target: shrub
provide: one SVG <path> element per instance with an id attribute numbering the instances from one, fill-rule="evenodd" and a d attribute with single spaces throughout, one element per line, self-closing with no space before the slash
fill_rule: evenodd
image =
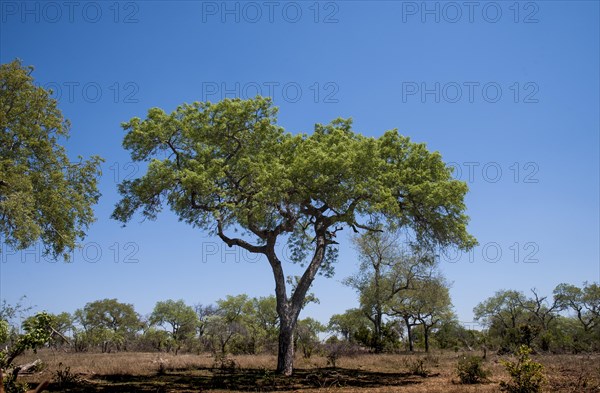
<path id="1" fill-rule="evenodd" d="M 341 356 L 350 357 L 355 356 L 359 352 L 358 347 L 350 343 L 343 341 L 338 341 L 336 342 L 332 342 L 325 344 L 323 348 L 327 359 L 327 365 L 335 368 L 337 361 Z"/>
<path id="2" fill-rule="evenodd" d="M 79 378 L 76 374 L 72 373 L 69 366 L 63 367 L 63 362 L 59 362 L 58 368 L 54 373 L 54 378 L 57 384 L 61 388 L 66 388 L 74 385 L 79 382 Z"/>
<path id="3" fill-rule="evenodd" d="M 524 345 L 518 349 L 516 362 L 501 360 L 501 362 L 508 372 L 511 378 L 511 382 L 500 382 L 501 390 L 511 393 L 539 393 L 545 380 L 543 373 L 543 365 L 533 361 L 530 357 L 531 349 Z"/>
<path id="4" fill-rule="evenodd" d="M 441 357 L 430 354 L 427 354 L 425 358 L 426 362 L 432 367 L 439 367 L 440 362 L 440 358 Z"/>
<path id="5" fill-rule="evenodd" d="M 157 375 L 164 375 L 167 373 L 168 369 L 168 365 L 169 361 L 160 357 L 159 356 L 158 360 L 153 361 L 153 363 L 157 364 Z"/>
<path id="6" fill-rule="evenodd" d="M 462 384 L 475 384 L 484 382 L 491 373 L 483 368 L 483 361 L 481 357 L 475 356 L 467 356 L 469 357 L 464 357 L 458 362 L 457 367 L 457 374 Z"/>
<path id="7" fill-rule="evenodd" d="M 26 393 L 29 387 L 27 383 L 21 382 L 17 382 L 15 374 L 11 373 L 3 376 L 3 378 L 0 382 L 4 384 L 4 392 L 9 393 Z"/>
<path id="8" fill-rule="evenodd" d="M 217 370 L 223 373 L 231 373 L 235 371 L 239 366 L 234 359 L 228 357 L 227 355 L 218 354 L 214 356 L 214 360 L 212 368 Z"/>
<path id="9" fill-rule="evenodd" d="M 425 363 L 425 359 L 421 358 L 415 358 L 417 359 L 407 360 L 407 367 L 408 371 L 410 374 L 425 377 L 428 375 L 429 371 L 426 366 Z"/>

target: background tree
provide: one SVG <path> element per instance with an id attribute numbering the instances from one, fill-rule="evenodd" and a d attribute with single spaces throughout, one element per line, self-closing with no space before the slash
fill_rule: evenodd
<path id="1" fill-rule="evenodd" d="M 171 334 L 163 329 L 152 326 L 147 326 L 144 330 L 141 335 L 138 339 L 139 347 L 143 350 L 150 350 L 162 352 L 163 351 L 169 351 L 173 349 L 174 345 Z"/>
<path id="2" fill-rule="evenodd" d="M 229 295 L 224 299 L 217 300 L 216 313 L 208 318 L 206 326 L 206 333 L 212 342 L 212 349 L 214 353 L 224 357 L 230 351 L 240 352 L 245 352 L 249 349 L 247 344 L 251 341 L 255 340 L 255 336 L 248 340 L 248 325 L 252 312 L 252 303 L 246 294 L 234 296 Z M 256 342 L 251 342 L 250 346 L 254 348 Z"/>
<path id="3" fill-rule="evenodd" d="M 520 291 L 508 290 L 497 291 L 496 294 L 477 305 L 474 310 L 475 318 L 482 321 L 488 329 L 488 335 L 491 346 L 499 346 L 501 351 L 515 351 L 521 344 L 530 347 L 534 346 L 544 350 L 550 350 L 551 340 L 559 338 L 554 329 L 558 321 L 561 305 L 556 296 L 550 304 L 546 296 L 540 296 L 535 289 L 531 289 L 532 297 L 528 297 Z"/>
<path id="4" fill-rule="evenodd" d="M 169 333 L 174 345 L 175 353 L 177 355 L 184 341 L 189 338 L 195 336 L 198 326 L 198 316 L 193 307 L 186 305 L 183 300 L 174 301 L 174 300 L 158 301 L 149 319 L 150 324 L 163 326 L 168 325 Z"/>
<path id="5" fill-rule="evenodd" d="M 363 311 L 359 309 L 351 309 L 341 314 L 335 314 L 331 316 L 328 325 L 328 330 L 334 333 L 341 335 L 343 340 L 352 343 L 359 341 L 360 333 L 362 331 L 368 331 L 368 325 L 370 322 L 365 316 Z M 372 342 L 370 339 L 365 342 L 361 342 L 366 345 L 368 345 Z"/>
<path id="6" fill-rule="evenodd" d="M 195 304 L 194 309 L 198 318 L 198 327 L 197 325 L 198 336 L 201 346 L 202 344 L 205 348 L 208 344 L 206 334 L 207 323 L 210 317 L 216 314 L 217 310 L 216 306 L 211 304 L 206 305 L 200 304 Z"/>
<path id="7" fill-rule="evenodd" d="M 264 334 L 262 345 L 263 348 L 269 351 L 276 349 L 277 348 L 272 345 L 277 342 L 277 335 L 279 327 L 279 317 L 277 313 L 276 302 L 275 296 L 271 295 L 266 297 L 253 298 L 252 300 L 255 313 L 256 322 Z"/>
<path id="8" fill-rule="evenodd" d="M 536 346 L 545 351 L 549 351 L 553 340 L 557 338 L 554 331 L 561 308 L 561 304 L 555 296 L 552 301 L 548 300 L 548 296 L 540 296 L 535 288 L 531 288 L 531 292 L 533 296 L 527 299 L 521 304 L 528 316 L 528 327 L 522 326 L 521 331 L 527 334 L 532 333 L 531 338 L 533 339 L 537 338 Z M 521 340 L 531 347 L 532 343 L 527 343 L 526 340 Z"/>
<path id="9" fill-rule="evenodd" d="M 384 348 L 385 315 L 389 313 L 390 302 L 401 292 L 413 288 L 417 281 L 430 276 L 435 265 L 433 257 L 423 252 L 414 252 L 410 254 L 402 248 L 400 233 L 382 232 L 367 232 L 362 235 L 354 237 L 354 243 L 358 249 L 360 262 L 359 271 L 354 275 L 345 280 L 346 284 L 356 289 L 359 294 L 360 309 L 373 325 L 371 346 L 376 353 L 381 352 Z"/>
<path id="10" fill-rule="evenodd" d="M 17 249 L 25 249 L 40 239 L 44 246 L 44 254 L 55 257 L 61 255 L 66 259 L 78 240 L 84 237 L 84 232 L 94 220 L 92 205 L 96 203 L 100 195 L 97 188 L 101 159 L 95 155 L 85 162 L 80 156 L 77 162 L 70 161 L 65 150 L 58 142 L 68 137 L 70 123 L 64 119 L 55 99 L 51 98 L 51 92 L 35 85 L 31 76 L 34 67 L 24 67 L 18 59 L 10 63 L 0 65 L 0 231 L 6 244 Z"/>
<path id="11" fill-rule="evenodd" d="M 553 321 L 558 317 L 558 312 L 562 306 L 556 296 L 550 304 L 547 296 L 540 296 L 535 288 L 531 288 L 532 297 L 528 298 L 522 303 L 522 307 L 535 318 L 541 329 L 544 331 L 548 330 Z"/>
<path id="12" fill-rule="evenodd" d="M 100 345 L 102 352 L 110 352 L 113 347 L 117 350 L 127 349 L 127 342 L 131 341 L 136 332 L 142 328 L 142 324 L 138 315 L 135 311 L 133 305 L 119 302 L 115 299 L 104 299 L 85 304 L 84 309 L 79 309 L 75 311 L 75 320 L 82 326 L 85 333 L 82 335 L 93 345 Z"/>
<path id="13" fill-rule="evenodd" d="M 315 350 L 319 347 L 320 343 L 319 334 L 326 331 L 326 327 L 318 321 L 312 318 L 308 317 L 298 321 L 296 328 L 295 341 L 295 346 L 302 351 L 304 358 L 310 358 Z"/>
<path id="14" fill-rule="evenodd" d="M 414 298 L 411 303 L 414 314 L 414 320 L 418 321 L 423 329 L 423 334 L 425 351 L 429 353 L 429 340 L 431 332 L 434 329 L 444 320 L 448 321 L 453 318 L 452 306 L 448 286 L 444 279 L 440 277 L 433 277 L 420 280 L 412 292 Z"/>
<path id="15" fill-rule="evenodd" d="M 569 338 L 573 340 L 571 344 L 573 350 L 577 351 L 584 350 L 596 350 L 600 349 L 600 286 L 596 283 L 590 283 L 585 282 L 581 288 L 570 284 L 561 283 L 554 289 L 554 298 L 561 310 L 571 312 L 579 325 L 580 329 L 573 331 Z"/>
<path id="16" fill-rule="evenodd" d="M 554 291 L 554 295 L 558 304 L 564 309 L 569 309 L 574 312 L 576 317 L 581 324 L 582 328 L 587 332 L 592 330 L 600 321 L 600 286 L 595 283 L 589 284 L 585 282 L 583 288 L 568 284 L 562 283 L 557 286 Z"/>
<path id="17" fill-rule="evenodd" d="M 467 328 L 461 325 L 455 317 L 449 320 L 443 320 L 437 330 L 433 334 L 440 349 L 453 349 L 456 351 L 461 348 L 465 348 L 469 351 L 473 351 L 477 347 L 482 344 L 484 339 L 482 331 Z"/>
<path id="18" fill-rule="evenodd" d="M 389 310 L 388 315 L 399 318 L 402 320 L 406 333 L 406 340 L 408 344 L 408 348 L 410 352 L 414 352 L 414 347 L 415 335 L 412 329 L 420 323 L 417 317 L 417 296 L 414 284 L 412 287 L 404 291 L 398 293 L 389 301 L 388 306 Z"/>
<path id="19" fill-rule="evenodd" d="M 413 231 L 416 238 L 421 244 L 446 246 L 455 245 L 462 249 L 470 249 L 476 242 L 467 232 L 464 200 L 467 184 L 452 178 L 452 169 L 444 164 L 439 153 L 428 151 L 424 144 L 413 143 L 395 130 L 385 132 L 380 138 L 368 138 L 351 130 L 352 120 L 338 119 L 327 125 L 316 124 L 313 135 L 292 135 L 276 125 L 276 110 L 269 99 L 258 97 L 250 100 L 228 99 L 215 103 L 184 104 L 169 115 L 159 108 L 150 108 L 146 119 L 134 118 L 122 125 L 127 132 L 123 144 L 131 152 L 132 160 L 148 162 L 147 171 L 141 178 L 125 181 L 118 186 L 122 197 L 112 216 L 123 222 L 128 222 L 136 211 L 153 220 L 166 202 L 184 222 L 216 233 L 229 247 L 238 246 L 265 256 L 273 271 L 279 323 L 278 371 L 289 376 L 293 369 L 293 333 L 307 293 L 317 273 L 332 274 L 332 263 L 337 258 L 336 234 L 345 227 L 368 230 L 370 218 L 383 217 L 387 223 Z M 307 265 L 295 289 L 288 294 L 283 266 L 276 252 L 277 241 L 283 237 L 289 240 L 294 261 Z M 233 226 L 242 228 L 246 235 L 231 237 L 226 231 Z"/>
<path id="20" fill-rule="evenodd" d="M 492 341 L 492 345 L 500 346 L 503 351 L 511 351 L 517 348 L 522 342 L 521 334 L 518 327 L 526 323 L 527 315 L 526 311 L 523 306 L 526 301 L 525 295 L 521 292 L 513 290 L 499 290 L 491 297 L 478 304 L 473 310 L 475 320 L 480 321 L 487 328 Z"/>

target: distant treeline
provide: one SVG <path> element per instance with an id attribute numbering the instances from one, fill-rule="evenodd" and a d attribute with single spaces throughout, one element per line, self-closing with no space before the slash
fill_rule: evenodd
<path id="1" fill-rule="evenodd" d="M 474 312 L 483 329 L 479 330 L 461 324 L 451 312 L 440 313 L 439 298 L 434 302 L 423 301 L 423 291 L 417 294 L 421 299 L 405 299 L 405 305 L 416 303 L 412 316 L 407 306 L 403 315 L 386 310 L 381 326 L 376 327 L 374 318 L 369 314 L 365 295 L 361 296 L 361 307 L 332 316 L 327 326 L 309 317 L 300 320 L 295 331 L 294 341 L 297 351 L 307 358 L 329 346 L 342 344 L 353 351 L 395 351 L 423 349 L 427 346 L 443 349 L 466 350 L 486 348 L 490 350 L 511 351 L 521 345 L 526 345 L 538 351 L 563 352 L 600 351 L 600 286 L 586 283 L 581 287 L 565 284 L 558 284 L 551 299 L 532 290 L 531 297 L 514 290 L 503 290 L 475 306 Z M 91 302 L 72 313 L 49 314 L 54 333 L 46 346 L 78 352 L 89 351 L 150 351 L 178 353 L 182 351 L 195 353 L 238 354 L 277 353 L 278 319 L 275 296 L 252 298 L 246 295 L 228 296 L 212 305 L 188 305 L 182 300 L 167 300 L 156 303 L 153 312 L 146 316 L 139 315 L 131 304 L 122 303 L 115 299 L 107 299 Z M 0 309 L 0 318 L 5 324 L 28 312 L 21 304 L 11 305 L 4 302 Z M 2 344 L 10 346 L 12 340 L 18 339 L 20 327 L 12 324 Z M 31 316 L 23 320 L 22 327 L 30 326 L 36 317 Z M 313 296 L 310 301 L 319 301 Z M 381 333 L 377 339 L 377 328 Z"/>

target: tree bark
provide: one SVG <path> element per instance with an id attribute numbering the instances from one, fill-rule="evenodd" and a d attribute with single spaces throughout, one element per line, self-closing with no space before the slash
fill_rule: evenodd
<path id="1" fill-rule="evenodd" d="M 323 260 L 326 244 L 324 230 L 320 226 L 316 229 L 317 235 L 315 252 L 309 265 L 299 281 L 290 298 L 288 299 L 284 275 L 280 260 L 276 257 L 275 246 L 276 237 L 267 238 L 266 255 L 273 271 L 276 286 L 275 290 L 277 303 L 277 311 L 280 322 L 280 327 L 278 349 L 278 359 L 277 372 L 287 376 L 291 375 L 293 371 L 294 352 L 293 337 L 298 317 L 301 310 L 308 290 Z"/>
<path id="2" fill-rule="evenodd" d="M 291 375 L 293 371 L 294 351 L 294 329 L 295 323 L 291 325 L 290 321 L 283 322 L 283 320 L 280 326 L 279 340 L 278 355 L 277 372 L 287 376 Z"/>
<path id="3" fill-rule="evenodd" d="M 376 314 L 374 322 L 375 332 L 375 338 L 374 347 L 375 353 L 381 353 L 383 349 L 382 346 L 382 323 L 383 315 L 381 307 L 380 282 L 381 275 L 380 270 L 381 258 L 379 258 L 377 263 L 374 265 L 375 273 L 375 298 L 377 303 L 375 307 Z"/>
<path id="4" fill-rule="evenodd" d="M 412 335 L 412 326 L 409 321 L 408 318 L 404 318 L 407 329 L 407 336 L 409 344 L 409 351 L 412 352 L 414 351 Z"/>
<path id="5" fill-rule="evenodd" d="M 377 308 L 375 319 L 375 338 L 374 347 L 375 353 L 379 353 L 383 352 L 383 341 L 382 326 L 383 314 L 380 307 Z"/>
<path id="6" fill-rule="evenodd" d="M 426 353 L 429 352 L 429 328 L 426 326 L 428 325 L 423 324 L 424 328 L 424 337 L 425 351 Z"/>

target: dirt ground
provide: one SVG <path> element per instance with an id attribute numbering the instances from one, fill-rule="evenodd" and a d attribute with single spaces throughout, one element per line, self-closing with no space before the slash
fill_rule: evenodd
<path id="1" fill-rule="evenodd" d="M 44 363 L 43 371 L 22 377 L 32 386 L 44 380 L 52 380 L 49 391 L 58 392 L 219 392 L 241 391 L 262 392 L 274 391 L 285 392 L 404 392 L 408 393 L 439 392 L 500 392 L 499 382 L 509 378 L 499 360 L 508 356 L 488 355 L 483 366 L 492 372 L 487 383 L 474 385 L 460 385 L 456 373 L 456 363 L 466 353 L 458 352 L 433 352 L 429 354 L 364 354 L 351 357 L 342 357 L 336 361 L 336 367 L 332 367 L 325 357 L 315 356 L 309 359 L 296 358 L 294 376 L 285 378 L 274 373 L 276 358 L 270 355 L 242 356 L 233 356 L 225 361 L 216 362 L 209 354 L 194 355 L 186 354 L 176 356 L 169 354 L 125 352 L 104 354 L 98 353 L 67 353 L 58 351 L 44 350 L 34 354 L 30 353 L 18 359 L 21 364 L 40 358 Z M 550 392 L 600 392 L 600 354 L 585 355 L 538 355 L 533 358 L 544 365 L 547 382 L 544 390 Z M 415 374 L 415 365 L 421 361 L 425 369 L 422 375 Z"/>

